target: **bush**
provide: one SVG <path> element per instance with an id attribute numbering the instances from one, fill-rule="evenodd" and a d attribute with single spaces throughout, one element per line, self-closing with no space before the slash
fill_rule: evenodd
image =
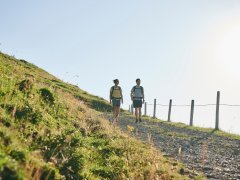
<path id="1" fill-rule="evenodd" d="M 27 119 L 30 115 L 31 117 L 31 115 L 33 111 L 31 107 L 27 106 L 26 107 L 20 108 L 18 108 L 15 115 L 17 119 L 25 119 L 23 118 Z"/>
<path id="2" fill-rule="evenodd" d="M 109 179 L 113 179 L 114 175 L 115 177 L 115 172 L 112 171 L 111 168 L 105 167 L 96 167 L 91 170 L 95 175 L 102 177 L 100 178 Z"/>
<path id="3" fill-rule="evenodd" d="M 46 166 L 45 168 L 44 166 L 43 172 L 40 179 L 42 180 L 51 179 L 57 179 L 55 178 L 57 173 L 56 173 L 55 169 L 51 168 Z"/>
<path id="4" fill-rule="evenodd" d="M 90 106 L 94 109 L 98 111 L 105 112 L 111 112 L 112 110 L 112 106 L 111 105 L 106 103 L 106 102 L 98 100 L 92 100 L 92 101 Z"/>
<path id="5" fill-rule="evenodd" d="M 18 108 L 16 111 L 15 117 L 18 119 L 23 120 L 21 119 L 29 120 L 32 124 L 36 124 L 41 120 L 42 116 L 40 112 L 34 112 L 32 108 L 28 106 L 25 107 L 21 108 Z"/>
<path id="6" fill-rule="evenodd" d="M 41 112 L 34 112 L 32 115 L 32 119 L 31 117 L 30 122 L 33 124 L 37 124 L 41 121 L 42 117 L 43 116 L 39 113 Z"/>
<path id="7" fill-rule="evenodd" d="M 11 138 L 7 135 L 6 134 L 5 132 L 1 131 L 0 132 L 0 143 L 2 141 L 4 145 L 5 146 L 9 146 L 12 142 Z"/>
<path id="8" fill-rule="evenodd" d="M 21 162 L 25 162 L 26 161 L 26 157 L 24 153 L 24 152 L 19 151 L 15 150 L 12 150 L 10 154 L 10 156 L 16 160 Z"/>
<path id="9" fill-rule="evenodd" d="M 0 176 L 2 180 L 13 180 L 14 179 L 15 180 L 22 179 L 17 173 L 17 172 L 7 167 L 4 167 L 2 171 L 0 172 Z"/>
<path id="10" fill-rule="evenodd" d="M 13 111 L 14 107 L 13 105 L 6 104 L 5 107 L 8 113 L 11 113 Z"/>
<path id="11" fill-rule="evenodd" d="M 6 127 L 10 127 L 11 125 L 11 120 L 10 119 L 2 118 L 1 120 L 2 124 L 6 126 Z"/>
<path id="12" fill-rule="evenodd" d="M 73 153 L 68 162 L 64 164 L 64 165 L 61 169 L 61 174 L 64 174 L 67 179 L 82 179 L 84 178 L 80 175 L 84 165 L 86 163 L 85 160 L 84 156 L 78 153 Z"/>
<path id="13" fill-rule="evenodd" d="M 19 83 L 19 90 L 25 93 L 28 92 L 30 92 L 33 86 L 33 81 L 28 79 L 27 80 L 23 80 L 23 81 Z"/>
<path id="14" fill-rule="evenodd" d="M 54 104 L 54 100 L 55 101 L 53 93 L 51 92 L 46 88 L 43 88 L 39 90 L 41 96 L 45 102 L 51 104 L 51 105 Z"/>
<path id="15" fill-rule="evenodd" d="M 89 96 L 89 97 L 82 95 L 78 95 L 80 94 L 76 95 L 75 94 L 75 98 L 77 98 L 79 100 L 86 102 L 86 104 L 90 106 L 92 108 L 98 111 L 103 112 L 111 112 L 112 110 L 112 106 L 110 104 L 103 100 L 99 100 L 98 98 L 93 98 Z M 86 94 L 88 93 L 84 93 L 82 94 Z"/>
<path id="16" fill-rule="evenodd" d="M 1 97 L 5 96 L 6 93 L 2 91 L 0 91 L 0 97 L 3 96 Z"/>
<path id="17" fill-rule="evenodd" d="M 78 135 L 74 135 L 72 138 L 70 146 L 71 144 L 71 147 L 75 147 L 79 145 L 81 141 L 82 137 L 80 134 L 76 134 Z"/>

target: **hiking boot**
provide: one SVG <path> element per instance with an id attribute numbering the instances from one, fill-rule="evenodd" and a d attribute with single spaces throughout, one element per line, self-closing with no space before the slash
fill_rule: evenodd
<path id="1" fill-rule="evenodd" d="M 139 118 L 139 122 L 142 122 L 141 118 L 140 120 Z"/>
<path id="2" fill-rule="evenodd" d="M 138 119 L 136 119 L 135 123 L 138 123 Z"/>

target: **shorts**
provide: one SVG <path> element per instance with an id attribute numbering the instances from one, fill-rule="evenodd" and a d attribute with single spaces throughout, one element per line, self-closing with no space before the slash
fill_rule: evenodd
<path id="1" fill-rule="evenodd" d="M 133 107 L 136 108 L 141 108 L 142 106 L 142 100 L 133 100 Z"/>
<path id="2" fill-rule="evenodd" d="M 120 99 L 112 99 L 112 105 L 115 106 L 120 107 L 121 101 L 120 103 Z"/>

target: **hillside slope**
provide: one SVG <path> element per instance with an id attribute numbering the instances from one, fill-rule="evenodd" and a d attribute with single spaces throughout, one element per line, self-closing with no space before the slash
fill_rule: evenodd
<path id="1" fill-rule="evenodd" d="M 144 116 L 142 124 L 136 124 L 135 119 L 130 115 L 122 114 L 121 119 L 118 124 L 124 131 L 128 132 L 127 126 L 132 126 L 136 130 L 132 134 L 133 136 L 149 143 L 163 152 L 165 156 L 169 156 L 182 162 L 192 169 L 192 168 L 204 173 L 207 178 L 212 179 L 240 179 L 240 135 L 229 134 L 222 131 L 216 131 L 213 129 L 201 128 L 188 126 L 182 123 L 173 123 L 150 118 Z"/>
<path id="2" fill-rule="evenodd" d="M 91 95 L 75 86 L 65 83 L 41 69 L 23 60 L 18 60 L 13 57 L 0 53 L 0 179 L 111 179 L 188 179 L 189 177 L 182 172 L 182 165 L 164 157 L 155 149 L 134 139 L 123 133 L 117 128 L 109 124 L 108 121 L 100 116 L 100 111 L 111 111 L 111 106 L 104 99 Z"/>

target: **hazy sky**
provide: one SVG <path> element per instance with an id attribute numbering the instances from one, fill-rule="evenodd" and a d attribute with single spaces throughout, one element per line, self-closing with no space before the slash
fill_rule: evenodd
<path id="1" fill-rule="evenodd" d="M 118 78 L 124 92 L 124 103 L 123 107 L 127 109 L 130 103 L 130 91 L 135 82 L 135 78 L 141 78 L 145 90 L 147 102 L 152 103 L 155 97 L 160 104 L 168 104 L 171 97 L 174 104 L 190 104 L 191 99 L 195 99 L 196 104 L 216 103 L 216 92 L 221 90 L 221 103 L 240 104 L 240 71 L 240 0 L 234 0 L 131 0 L 116 1 L 104 0 L 70 0 L 66 1 L 60 0 L 41 0 L 36 1 L 24 0 L 0 0 L 0 50 L 21 59 L 25 59 L 43 68 L 63 80 L 77 84 L 83 89 L 91 93 L 108 99 L 110 87 L 113 79 Z M 240 107 L 220 107 L 220 127 L 225 130 L 240 133 Z M 195 124 L 203 126 L 214 126 L 214 119 L 215 109 L 211 107 L 205 109 L 195 109 Z M 189 122 L 189 108 L 177 108 L 173 108 L 173 121 Z M 158 106 L 158 117 L 166 119 L 167 109 Z M 148 108 L 148 114 L 152 113 L 152 109 Z"/>

